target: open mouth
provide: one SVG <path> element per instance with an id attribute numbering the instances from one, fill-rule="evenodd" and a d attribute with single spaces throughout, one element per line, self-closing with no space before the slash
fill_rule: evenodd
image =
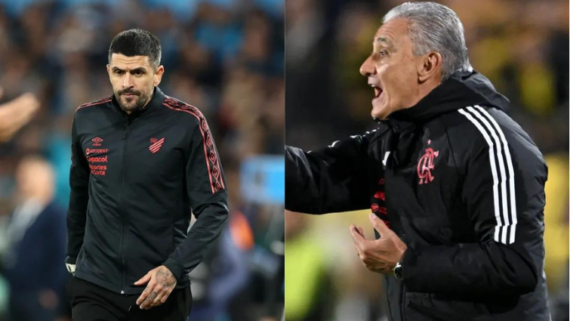
<path id="1" fill-rule="evenodd" d="M 377 86 L 371 84 L 370 86 L 374 89 L 375 98 L 379 98 L 383 92 L 383 89 Z"/>

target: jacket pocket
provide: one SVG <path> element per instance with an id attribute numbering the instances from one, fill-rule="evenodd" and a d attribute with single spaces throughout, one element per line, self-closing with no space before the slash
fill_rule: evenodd
<path id="1" fill-rule="evenodd" d="M 479 321 L 488 320 L 491 316 L 487 306 L 484 302 L 468 301 L 464 301 L 446 297 L 441 297 L 437 295 L 424 293 L 407 293 L 404 300 L 406 317 L 408 320 L 429 321 Z"/>

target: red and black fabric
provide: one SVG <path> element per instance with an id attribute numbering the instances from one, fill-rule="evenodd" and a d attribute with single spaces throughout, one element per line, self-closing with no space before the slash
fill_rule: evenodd
<path id="1" fill-rule="evenodd" d="M 403 281 L 385 275 L 385 285 L 391 320 L 432 320 L 549 321 L 544 263 L 544 187 L 547 177 L 547 167 L 540 151 L 526 132 L 506 114 L 509 101 L 495 90 L 488 79 L 474 71 L 456 73 L 433 90 L 415 106 L 395 112 L 374 131 L 339 141 L 325 148 L 309 152 L 286 146 L 286 208 L 293 211 L 315 214 L 372 209 L 408 246 L 402 262 Z"/>
<path id="2" fill-rule="evenodd" d="M 209 127 L 205 118 L 197 108 L 163 94 L 159 88 L 155 88 L 152 99 L 143 109 L 127 114 L 117 105 L 114 96 L 81 106 L 75 113 L 72 136 L 71 197 L 67 218 L 69 238 L 67 247 L 68 263 L 76 263 L 75 276 L 114 292 L 125 294 L 139 294 L 145 287 L 132 284 L 158 265 L 166 265 L 178 280 L 177 288 L 189 287 L 188 273 L 200 263 L 208 246 L 219 234 L 228 215 L 227 190 L 221 162 Z M 192 212 L 197 220 L 188 232 Z"/>

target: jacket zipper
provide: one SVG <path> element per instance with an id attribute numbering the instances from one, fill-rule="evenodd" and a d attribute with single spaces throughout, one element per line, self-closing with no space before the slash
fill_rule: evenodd
<path id="1" fill-rule="evenodd" d="M 397 280 L 396 283 L 400 288 L 401 293 L 400 296 L 399 309 L 400 307 L 400 321 L 406 321 L 405 312 L 405 301 L 404 303 L 405 295 L 405 287 L 402 280 L 398 280 L 395 278 L 393 278 Z M 384 187 L 384 191 L 388 196 L 388 179 L 387 181 L 388 176 L 393 176 L 393 170 L 388 168 L 389 159 L 390 151 L 388 151 L 386 158 L 386 165 L 384 177 L 385 179 Z M 392 313 L 392 309 L 390 304 L 388 304 L 389 312 L 392 320 L 395 320 L 394 316 Z M 387 200 L 385 203 L 388 213 L 392 212 Z M 398 306 L 397 298 L 393 308 L 396 310 Z M 396 126 L 396 130 L 399 130 L 398 126 Z M 388 294 L 388 302 L 390 302 L 389 296 Z M 392 215 L 390 218 L 394 216 Z"/>
<path id="2" fill-rule="evenodd" d="M 126 152 L 128 140 L 129 131 L 129 127 L 131 123 L 130 119 L 127 117 L 126 127 L 123 136 L 123 149 L 122 156 L 121 179 L 120 202 L 121 203 L 122 217 L 123 221 L 122 228 L 122 234 L 120 251 L 123 268 L 123 281 L 121 289 L 121 294 L 125 294 L 126 274 L 126 266 L 123 247 L 124 247 L 126 236 L 126 214 L 123 201 L 123 189 L 125 177 L 126 157 Z"/>
<path id="3" fill-rule="evenodd" d="M 386 297 L 387 301 L 387 305 L 390 318 L 390 320 L 395 320 L 394 316 L 392 312 L 391 302 L 389 292 L 388 286 L 388 282 L 389 276 L 386 276 L 384 280 L 386 284 L 384 285 L 386 293 L 388 294 Z"/>
<path id="4" fill-rule="evenodd" d="M 402 321 L 404 321 L 406 320 L 405 313 L 405 291 L 406 291 L 405 287 L 402 281 L 400 281 L 401 283 L 401 303 L 400 301 L 401 317 Z"/>

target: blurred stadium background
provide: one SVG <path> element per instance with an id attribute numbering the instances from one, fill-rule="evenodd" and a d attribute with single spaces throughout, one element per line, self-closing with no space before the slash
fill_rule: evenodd
<path id="1" fill-rule="evenodd" d="M 0 320 L 71 320 L 63 288 L 68 277 L 64 267 L 65 217 L 69 194 L 70 140 L 71 120 L 78 105 L 112 94 L 105 68 L 110 41 L 120 31 L 136 27 L 148 30 L 158 36 L 162 44 L 162 63 L 167 71 L 160 87 L 165 93 L 198 107 L 206 117 L 213 132 L 227 178 L 231 212 L 226 229 L 212 248 L 207 259 L 191 273 L 194 303 L 191 321 L 279 320 L 283 309 L 283 196 L 284 86 L 284 0 L 128 0 L 124 1 L 108 0 L 0 0 L 0 86 L 4 92 L 2 102 L 26 92 L 34 92 L 43 104 L 35 118 L 8 143 L 0 145 Z M 33 208 L 23 206 L 35 193 L 48 196 L 54 204 L 35 217 Z M 9 317 L 10 302 L 27 302 L 25 309 Z"/>
<path id="2" fill-rule="evenodd" d="M 546 187 L 547 205 L 545 211 L 546 269 L 553 321 L 568 320 L 568 177 L 568 95 L 569 45 L 568 0 L 480 0 L 476 1 L 442 0 L 436 1 L 454 9 L 464 24 L 469 55 L 474 68 L 489 77 L 499 91 L 506 95 L 512 102 L 510 113 L 531 135 L 545 156 L 549 167 L 549 179 Z M 357 70 L 371 51 L 371 42 L 384 14 L 405 1 L 286 0 L 286 143 L 309 150 L 323 147 L 336 140 L 374 128 L 370 115 L 372 92 Z M 365 269 L 355 254 L 348 227 L 352 223 L 367 227 L 366 234 L 371 237 L 372 229 L 367 218 L 368 210 L 354 213 L 328 215 L 319 217 L 286 212 L 286 265 L 285 308 L 287 321 L 311 320 L 366 321 L 386 320 L 381 289 L 381 276 Z"/>

